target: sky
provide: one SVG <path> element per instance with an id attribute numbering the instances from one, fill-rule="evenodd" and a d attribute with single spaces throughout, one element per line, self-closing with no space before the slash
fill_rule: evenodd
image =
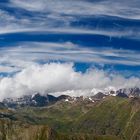
<path id="1" fill-rule="evenodd" d="M 69 0 L 1 0 L 0 3 L 0 100 L 8 96 L 18 96 L 26 94 L 31 94 L 34 92 L 40 92 L 44 93 L 52 92 L 56 92 L 75 89 L 76 90 L 82 89 L 83 90 L 95 88 L 103 89 L 110 85 L 118 88 L 125 87 L 140 86 L 140 30 L 140 0 Z"/>

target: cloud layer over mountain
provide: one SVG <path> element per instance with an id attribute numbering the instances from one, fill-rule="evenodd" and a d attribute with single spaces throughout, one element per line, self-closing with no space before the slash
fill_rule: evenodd
<path id="1" fill-rule="evenodd" d="M 10 97 L 19 97 L 23 95 L 27 95 L 32 94 L 39 92 L 43 94 L 49 93 L 58 92 L 69 90 L 86 90 L 96 88 L 102 90 L 108 87 L 109 86 L 114 86 L 117 88 L 131 87 L 140 86 L 140 79 L 132 77 L 127 79 L 120 75 L 111 73 L 108 73 L 102 70 L 94 69 L 89 69 L 86 73 L 76 72 L 73 66 L 73 64 L 66 63 L 62 64 L 58 63 L 49 63 L 51 64 L 39 65 L 33 65 L 23 70 L 12 77 L 7 77 L 1 78 L 0 83 L 0 99 L 2 100 L 3 98 Z M 88 94 L 87 92 L 84 94 Z"/>

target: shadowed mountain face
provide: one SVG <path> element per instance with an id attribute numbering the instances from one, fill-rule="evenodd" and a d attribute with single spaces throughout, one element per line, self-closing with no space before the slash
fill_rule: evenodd
<path id="1" fill-rule="evenodd" d="M 42 95 L 38 93 L 31 96 L 32 95 L 24 96 L 23 96 L 19 98 L 10 98 L 4 99 L 2 103 L 0 104 L 4 106 L 4 105 L 9 107 L 11 108 L 15 108 L 19 106 L 30 106 L 41 107 L 56 103 L 57 102 L 61 100 L 70 99 L 72 99 L 72 97 L 65 95 L 63 95 L 56 97 L 52 95 L 46 94 L 48 95 Z"/>

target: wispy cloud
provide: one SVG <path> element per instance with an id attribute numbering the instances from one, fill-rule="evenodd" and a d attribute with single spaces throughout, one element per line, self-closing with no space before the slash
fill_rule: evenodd
<path id="1" fill-rule="evenodd" d="M 74 62 L 81 62 L 97 64 L 110 64 L 115 65 L 119 64 L 121 65 L 136 66 L 140 66 L 140 62 L 139 51 L 130 50 L 122 49 L 118 49 L 102 47 L 96 47 L 94 46 L 89 48 L 85 46 L 80 46 L 76 44 L 70 43 L 72 42 L 60 43 L 44 43 L 30 42 L 25 42 L 21 44 L 20 43 L 15 46 L 1 48 L 0 51 L 0 63 L 4 68 L 4 64 L 7 67 L 12 67 L 10 68 L 11 70 L 13 66 L 13 71 L 20 70 L 21 70 L 37 63 L 41 63 L 42 62 L 47 63 L 51 61 L 55 61 Z M 3 70 L 3 72 L 7 72 L 4 69 Z"/>
<path id="2" fill-rule="evenodd" d="M 71 1 L 57 0 L 52 1 L 50 0 L 42 0 L 38 1 L 28 0 L 30 1 L 22 0 L 11 0 L 10 3 L 4 5 L 16 11 L 20 7 L 19 13 L 15 12 L 11 13 L 3 9 L 0 10 L 0 34 L 16 32 L 31 32 L 36 31 L 40 32 L 49 31 L 61 32 L 70 33 L 78 33 L 85 34 L 83 33 L 93 34 L 97 34 L 110 36 L 125 37 L 134 38 L 138 39 L 140 35 L 139 33 L 140 29 L 137 27 L 128 24 L 128 26 L 124 25 L 124 26 L 115 22 L 117 17 L 119 22 L 119 20 L 127 20 L 134 21 L 138 22 L 140 18 L 140 11 L 138 6 L 140 2 L 136 0 L 132 2 L 128 1 L 122 1 L 124 2 L 119 1 L 113 2 L 110 0 L 102 1 L 96 2 L 98 1 L 70 0 Z M 96 26 L 93 25 L 91 29 L 88 23 L 82 26 L 75 26 L 71 23 L 78 23 L 80 18 L 86 18 L 84 17 L 88 17 L 92 19 L 99 17 L 100 20 L 98 21 Z M 104 24 L 108 24 L 101 21 L 100 16 L 104 16 L 108 20 L 110 15 L 114 17 L 110 17 L 115 19 L 111 21 L 114 25 L 107 29 L 106 29 Z M 84 19 L 80 22 L 86 22 L 84 21 L 89 19 Z"/>
<path id="3" fill-rule="evenodd" d="M 42 0 L 38 1 L 28 0 L 29 1 L 23 0 L 11 0 L 11 2 L 12 4 L 25 9 L 31 11 L 38 11 L 56 13 L 60 14 L 75 15 L 107 15 L 123 17 L 128 18 L 136 19 L 140 19 L 139 13 L 140 13 L 139 7 L 140 3 L 139 0 L 130 1 L 124 0 L 123 2 L 120 0 L 117 1 L 107 0 L 106 1 L 102 0 L 98 2 L 99 1 L 92 1 L 80 0 L 82 1 L 76 0 L 72 0 L 68 1 L 62 0 L 53 0 L 55 1 L 47 0 Z"/>

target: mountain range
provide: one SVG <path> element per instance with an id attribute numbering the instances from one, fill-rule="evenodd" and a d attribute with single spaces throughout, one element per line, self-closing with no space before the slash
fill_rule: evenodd
<path id="1" fill-rule="evenodd" d="M 5 98 L 2 102 L 5 106 L 13 108 L 19 106 L 36 106 L 41 107 L 56 103 L 57 102 L 62 100 L 68 102 L 72 102 L 84 100 L 91 102 L 95 102 L 107 97 L 108 96 L 117 96 L 127 98 L 139 97 L 140 95 L 140 88 L 134 87 L 136 88 L 124 88 L 116 90 L 114 87 L 110 87 L 103 90 L 94 89 L 90 90 L 71 90 L 67 91 L 60 93 L 62 92 L 58 93 L 62 95 L 58 96 L 54 96 L 52 95 L 57 93 L 48 94 L 44 94 L 46 95 L 40 93 L 36 93 L 32 95 L 26 95 L 19 98 Z M 76 94 L 78 91 L 80 96 L 70 96 L 71 92 L 72 94 Z"/>
<path id="2" fill-rule="evenodd" d="M 106 89 L 105 92 L 93 89 L 89 95 L 91 96 L 81 96 L 77 97 L 66 95 L 54 96 L 49 94 L 43 95 L 40 93 L 36 93 L 32 95 L 25 96 L 18 98 L 8 98 L 3 100 L 0 104 L 0 140 L 139 140 L 140 138 L 140 97 L 139 99 L 140 92 L 140 88 L 131 88 L 127 89 L 111 90 L 114 88 L 108 88 L 109 90 Z M 73 92 L 77 92 L 75 91 L 67 91 L 64 93 Z"/>

